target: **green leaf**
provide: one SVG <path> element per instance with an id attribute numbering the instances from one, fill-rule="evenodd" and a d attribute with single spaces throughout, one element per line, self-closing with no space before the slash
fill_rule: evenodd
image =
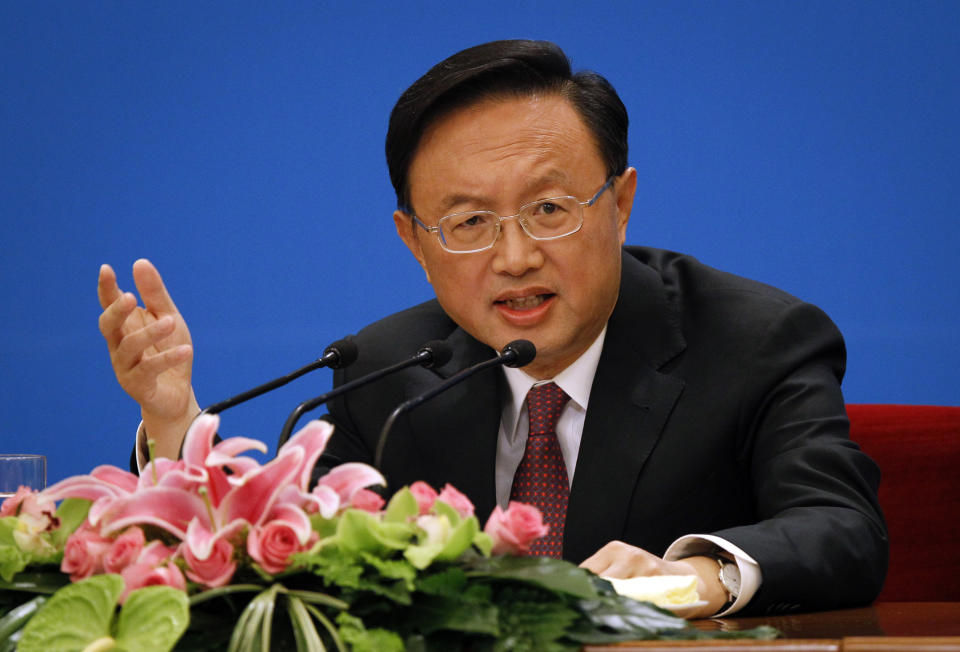
<path id="1" fill-rule="evenodd" d="M 589 631 L 615 633 L 616 637 L 603 637 L 599 640 L 588 635 L 584 636 L 578 634 L 573 637 L 580 642 L 610 642 L 616 640 L 642 640 L 668 636 L 672 637 L 687 638 L 695 631 L 685 620 L 650 603 L 638 601 L 611 593 L 594 600 L 581 601 L 578 605 L 590 624 Z"/>
<path id="2" fill-rule="evenodd" d="M 467 588 L 467 577 L 461 568 L 451 567 L 439 572 L 423 576 L 417 583 L 417 589 L 426 594 L 452 598 L 459 598 Z"/>
<path id="3" fill-rule="evenodd" d="M 540 652 L 565 650 L 580 647 L 560 641 L 568 630 L 579 617 L 578 611 L 568 606 L 561 599 L 545 597 L 540 591 L 525 589 L 514 591 L 505 591 L 499 598 L 501 633 L 494 649 L 515 652 L 526 650 Z"/>
<path id="4" fill-rule="evenodd" d="M 244 652 L 265 649 L 261 645 L 261 639 L 265 625 L 264 620 L 267 613 L 272 617 L 274 604 L 280 585 L 274 584 L 253 598 L 241 614 L 236 625 L 228 648 L 229 652 Z"/>
<path id="5" fill-rule="evenodd" d="M 337 518 L 327 519 L 318 513 L 310 516 L 311 528 L 318 533 L 321 540 L 326 539 L 335 535 L 337 526 Z"/>
<path id="6" fill-rule="evenodd" d="M 86 519 L 92 502 L 88 500 L 77 498 L 65 498 L 56 510 L 56 515 L 60 522 L 60 527 L 52 533 L 51 541 L 58 549 L 62 549 L 65 544 L 67 539 Z"/>
<path id="7" fill-rule="evenodd" d="M 6 545 L 0 542 L 0 580 L 8 583 L 13 581 L 14 577 L 28 566 L 31 557 L 14 545 Z"/>
<path id="8" fill-rule="evenodd" d="M 455 526 L 459 524 L 461 520 L 459 513 L 450 505 L 444 501 L 440 500 L 435 500 L 432 508 L 433 514 L 440 515 L 446 515 L 451 525 Z"/>
<path id="9" fill-rule="evenodd" d="M 22 591 L 31 593 L 52 594 L 64 586 L 70 583 L 68 576 L 59 571 L 58 567 L 51 566 L 49 571 L 20 572 L 9 582 L 0 580 L 0 590 Z"/>
<path id="10" fill-rule="evenodd" d="M 404 487 L 393 495 L 389 501 L 384 512 L 384 521 L 387 522 L 405 523 L 419 514 L 419 507 L 415 497 L 408 487 Z"/>
<path id="11" fill-rule="evenodd" d="M 0 579 L 6 582 L 10 582 L 16 574 L 25 569 L 31 560 L 30 555 L 20 549 L 14 539 L 13 534 L 19 522 L 16 516 L 0 517 Z"/>
<path id="12" fill-rule="evenodd" d="M 320 604 L 333 607 L 339 609 L 347 609 L 349 604 L 326 594 L 312 591 L 298 590 L 287 590 L 286 594 L 291 597 L 295 597 L 308 603 L 313 604 Z"/>
<path id="13" fill-rule="evenodd" d="M 19 652 L 53 652 L 85 649 L 91 642 L 110 636 L 110 625 L 118 599 L 123 591 L 124 583 L 119 575 L 108 574 L 95 576 L 62 588 L 33 616 L 24 629 L 18 648 Z"/>
<path id="14" fill-rule="evenodd" d="M 416 631 L 429 635 L 434 632 L 442 630 L 449 630 L 494 636 L 499 635 L 498 610 L 495 605 L 472 602 L 466 602 L 433 596 L 419 596 L 407 617 L 410 624 L 414 626 Z"/>
<path id="15" fill-rule="evenodd" d="M 341 612 L 336 619 L 342 640 L 349 645 L 352 652 L 404 652 L 404 645 L 400 636 L 393 632 L 382 629 L 366 629 L 362 621 L 346 612 Z"/>
<path id="16" fill-rule="evenodd" d="M 377 524 L 376 534 L 386 547 L 395 550 L 400 550 L 406 547 L 415 534 L 415 527 L 409 523 L 402 523 L 380 522 L 374 519 Z"/>
<path id="17" fill-rule="evenodd" d="M 294 633 L 298 652 L 325 651 L 325 647 L 307 609 L 301 600 L 292 596 L 288 596 L 288 613 Z"/>
<path id="18" fill-rule="evenodd" d="M 0 642 L 8 640 L 12 635 L 23 627 L 26 623 L 39 609 L 49 598 L 42 596 L 37 596 L 31 600 L 10 610 L 0 620 Z"/>
<path id="19" fill-rule="evenodd" d="M 345 554 L 336 548 L 331 547 L 322 549 L 314 553 L 302 553 L 295 556 L 295 562 L 301 565 L 322 578 L 326 584 L 338 586 L 344 588 L 357 588 L 364 568 L 358 556 Z"/>
<path id="20" fill-rule="evenodd" d="M 441 541 L 429 542 L 409 546 L 404 552 L 404 557 L 415 567 L 421 570 L 426 568 L 435 561 L 452 561 L 460 557 L 471 545 L 479 529 L 478 521 L 474 516 L 462 520 L 451 507 L 442 508 L 446 504 L 437 501 L 441 506 L 440 513 L 430 517 L 435 519 L 435 522 L 444 522 L 449 523 L 451 528 L 445 540 Z M 447 511 L 452 511 L 457 522 L 451 521 Z"/>
<path id="21" fill-rule="evenodd" d="M 489 557 L 492 551 L 493 543 L 491 537 L 481 530 L 479 530 L 475 535 L 472 543 L 480 552 L 484 557 Z"/>
<path id="22" fill-rule="evenodd" d="M 15 546 L 16 544 L 12 534 L 17 528 L 19 521 L 16 516 L 8 516 L 4 517 L 0 517 L 0 546 L 6 545 Z"/>
<path id="23" fill-rule="evenodd" d="M 478 578 L 482 577 L 494 580 L 513 580 L 532 584 L 554 592 L 563 593 L 583 599 L 594 599 L 599 596 L 592 580 L 593 575 L 589 572 L 563 560 L 543 557 L 523 557 L 502 556 L 489 558 L 477 557 L 466 564 L 468 576 Z"/>
<path id="24" fill-rule="evenodd" d="M 471 516 L 458 522 L 455 527 L 450 537 L 437 557 L 437 561 L 452 561 L 456 559 L 466 550 L 470 547 L 475 537 L 479 530 L 479 524 L 476 518 Z"/>
<path id="25" fill-rule="evenodd" d="M 339 652 L 348 652 L 344 644 L 334 623 L 312 604 L 305 603 L 305 607 L 311 615 L 321 623 L 330 635 L 336 647 Z"/>
<path id="26" fill-rule="evenodd" d="M 403 580 L 410 590 L 414 590 L 414 582 L 417 576 L 417 570 L 408 562 L 404 559 L 386 559 L 366 553 L 361 553 L 361 559 L 368 565 L 374 568 L 379 575 L 387 579 L 392 579 Z"/>
<path id="27" fill-rule="evenodd" d="M 185 631 L 189 623 L 189 603 L 185 592 L 167 586 L 151 586 L 132 591 L 128 596 L 120 613 L 116 630 L 116 643 L 125 649 L 147 652 L 165 652 L 172 649 Z"/>
<path id="28" fill-rule="evenodd" d="M 381 524 L 373 514 L 362 510 L 348 509 L 340 517 L 337 529 L 336 540 L 336 545 L 347 551 L 358 552 L 362 551 L 377 553 L 383 553 L 393 549 L 398 550 L 404 548 L 408 539 L 407 532 L 412 533 L 412 529 L 401 523 Z"/>
<path id="29" fill-rule="evenodd" d="M 416 568 L 422 570 L 427 568 L 440 553 L 443 547 L 439 542 L 434 544 L 412 545 L 405 550 L 403 554 L 406 560 Z"/>
<path id="30" fill-rule="evenodd" d="M 258 592 L 263 591 L 265 587 L 261 585 L 253 584 L 234 584 L 215 588 L 196 594 L 188 599 L 191 607 L 215 598 L 221 597 L 235 593 Z"/>

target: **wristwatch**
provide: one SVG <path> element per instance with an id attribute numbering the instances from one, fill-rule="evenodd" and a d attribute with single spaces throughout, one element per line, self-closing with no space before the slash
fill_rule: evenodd
<path id="1" fill-rule="evenodd" d="M 718 578 L 721 585 L 727 594 L 728 600 L 719 611 L 722 611 L 730 607 L 736 600 L 740 593 L 741 585 L 741 577 L 738 565 L 724 558 L 717 556 L 715 559 L 719 565 Z"/>

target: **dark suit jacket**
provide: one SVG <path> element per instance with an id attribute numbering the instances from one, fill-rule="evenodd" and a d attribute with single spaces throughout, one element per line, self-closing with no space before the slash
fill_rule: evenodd
<path id="1" fill-rule="evenodd" d="M 625 247 L 620 296 L 611 318 L 590 399 L 569 502 L 564 543 L 564 557 L 578 563 L 611 540 L 622 540 L 660 555 L 679 535 L 713 533 L 741 547 L 759 563 L 764 580 L 748 611 L 772 612 L 835 607 L 872 601 L 880 589 L 887 564 L 886 530 L 877 500 L 878 468 L 848 438 L 848 423 L 840 388 L 846 358 L 841 334 L 822 311 L 779 290 L 709 268 L 690 257 L 650 248 Z M 419 407 L 395 424 L 385 449 L 383 469 L 392 490 L 421 479 L 438 488 L 449 482 L 472 498 L 482 521 L 495 505 L 494 471 L 502 395 L 508 390 L 499 370 L 478 375 Z M 495 354 L 452 322 L 434 300 L 380 320 L 357 334 L 360 357 L 353 366 L 335 373 L 335 385 L 408 357 L 429 339 L 446 339 L 456 353 L 450 363 L 437 370 L 416 368 L 348 394 L 330 406 L 329 419 L 337 426 L 322 464 L 350 461 L 372 462 L 380 428 L 394 407 L 462 368 Z"/>

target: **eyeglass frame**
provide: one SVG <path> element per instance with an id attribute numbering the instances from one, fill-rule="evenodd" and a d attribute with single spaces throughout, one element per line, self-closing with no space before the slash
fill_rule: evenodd
<path id="1" fill-rule="evenodd" d="M 532 205 L 553 200 L 569 198 L 575 200 L 580 207 L 580 221 L 576 228 L 567 233 L 559 235 L 546 237 L 538 237 L 530 233 L 523 221 L 519 222 L 524 233 L 533 240 L 540 241 L 548 241 L 567 237 L 576 233 L 583 227 L 583 208 L 593 206 L 605 191 L 612 186 L 617 175 L 610 175 L 601 187 L 590 200 L 582 201 L 571 195 L 542 198 L 528 202 L 519 207 L 517 213 L 510 215 L 502 216 L 491 210 L 463 211 L 446 215 L 440 218 L 436 226 L 427 226 L 412 210 L 410 214 L 415 223 L 429 233 L 436 234 L 438 241 L 443 249 L 449 253 L 458 254 L 476 253 L 490 249 L 495 245 L 502 231 L 502 221 L 519 218 L 524 209 Z M 478 249 L 462 250 L 454 250 L 447 247 L 440 224 L 444 219 L 468 213 L 487 213 L 497 216 L 496 231 L 490 244 Z"/>

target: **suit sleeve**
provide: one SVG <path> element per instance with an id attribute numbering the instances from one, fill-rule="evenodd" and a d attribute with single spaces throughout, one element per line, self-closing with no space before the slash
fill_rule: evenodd
<path id="1" fill-rule="evenodd" d="M 746 550 L 761 567 L 764 582 L 746 610 L 756 614 L 833 608 L 870 603 L 882 587 L 888 560 L 887 532 L 877 498 L 880 470 L 849 438 L 849 425 L 840 388 L 845 362 L 845 349 L 840 333 L 826 315 L 810 304 L 797 303 L 789 305 L 769 327 L 747 372 L 767 390 L 742 399 L 740 413 L 744 470 L 749 474 L 759 520 L 756 524 L 730 528 L 713 533 Z"/>

